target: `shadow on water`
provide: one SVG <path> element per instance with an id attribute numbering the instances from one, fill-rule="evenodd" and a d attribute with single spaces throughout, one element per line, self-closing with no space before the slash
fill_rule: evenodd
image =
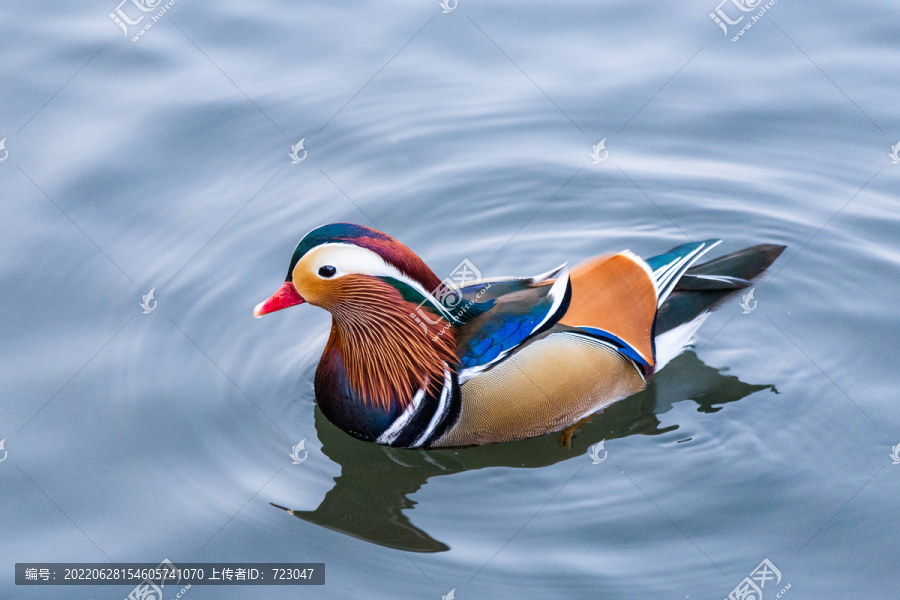
<path id="1" fill-rule="evenodd" d="M 658 416 L 669 411 L 676 402 L 690 399 L 697 403 L 699 412 L 712 413 L 721 409 L 721 405 L 740 400 L 758 391 L 769 389 L 777 393 L 773 385 L 751 385 L 706 365 L 691 351 L 682 354 L 650 381 L 646 390 L 611 405 L 580 427 L 572 438 L 570 448 L 565 447 L 560 434 L 550 434 L 526 440 L 459 449 L 423 450 L 394 449 L 354 439 L 335 427 L 316 409 L 316 427 L 324 454 L 341 466 L 342 473 L 316 510 L 288 512 L 305 521 L 383 546 L 414 552 L 443 552 L 450 548 L 408 521 L 408 513 L 417 503 L 409 498 L 431 478 L 490 467 L 539 468 L 584 455 L 593 443 L 637 434 L 657 435 L 678 429 L 678 424 L 662 428 Z"/>

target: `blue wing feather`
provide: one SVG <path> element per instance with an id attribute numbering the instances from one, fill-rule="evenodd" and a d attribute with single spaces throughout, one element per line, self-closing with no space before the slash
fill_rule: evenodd
<path id="1" fill-rule="evenodd" d="M 462 369 L 483 370 L 534 335 L 553 325 L 566 312 L 571 295 L 571 286 L 566 272 L 551 286 L 526 287 L 510 294 L 499 296 L 489 310 L 461 328 L 457 352 Z M 474 373 L 461 373 L 460 378 L 461 383 Z"/>

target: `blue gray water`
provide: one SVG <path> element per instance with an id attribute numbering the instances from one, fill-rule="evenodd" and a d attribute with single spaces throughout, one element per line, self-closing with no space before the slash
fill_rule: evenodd
<path id="1" fill-rule="evenodd" d="M 456 598 L 724 598 L 767 558 L 781 574 L 763 587 L 766 600 L 790 584 L 782 598 L 897 598 L 900 468 L 889 456 L 900 440 L 897 291 L 900 166 L 888 156 L 900 139 L 900 7 L 887 3 L 777 1 L 754 22 L 765 3 L 664 2 L 446 2 L 390 3 L 178 0 L 155 22 L 133 2 L 6 2 L 1 9 L 0 212 L 0 247 L 0 440 L 0 598 L 121 599 L 127 587 L 16 587 L 12 565 L 27 561 L 154 562 L 326 562 L 327 585 L 315 589 L 191 587 L 182 598 L 441 598 L 453 590 Z M 315 408 L 311 379 L 330 326 L 327 313 L 306 305 L 254 321 L 251 308 L 280 286 L 294 244 L 309 228 L 337 220 L 378 227 L 415 249 L 442 277 L 466 257 L 486 275 L 526 275 L 626 247 L 646 257 L 691 239 L 723 238 L 722 253 L 764 241 L 789 247 L 742 309 L 736 296 L 706 322 L 694 348 L 666 368 L 648 390 L 613 407 L 580 430 L 568 450 L 552 435 L 518 443 L 440 452 L 393 451 L 355 441 L 326 422 Z M 604 439 L 604 460 L 595 465 L 587 449 Z M 303 440 L 307 460 L 292 465 L 291 448 Z M 733 24 L 721 29 L 710 16 L 718 8 Z M 114 23 L 116 8 L 137 25 Z M 151 313 L 138 306 L 152 288 Z"/>

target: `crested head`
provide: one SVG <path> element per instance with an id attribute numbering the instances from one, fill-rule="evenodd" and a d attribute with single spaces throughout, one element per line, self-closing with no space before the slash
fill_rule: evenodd
<path id="1" fill-rule="evenodd" d="M 308 232 L 300 241 L 294 250 L 285 281 L 291 281 L 297 266 L 312 250 L 328 245 L 339 244 L 365 250 L 379 257 L 385 264 L 418 283 L 427 290 L 432 290 L 439 285 L 440 281 L 430 268 L 409 248 L 389 235 L 374 229 L 359 225 L 347 223 L 333 223 L 318 227 Z M 374 272 L 362 274 L 384 275 L 384 269 L 378 268 L 377 261 L 373 264 L 371 260 L 364 260 L 365 254 L 357 253 L 344 255 L 351 260 L 354 255 L 362 259 L 358 265 L 348 264 L 351 272 L 362 273 L 361 269 L 365 267 L 374 267 Z"/>
<path id="2" fill-rule="evenodd" d="M 406 246 L 380 231 L 354 224 L 336 223 L 319 227 L 307 233 L 295 248 L 283 288 L 287 297 L 283 304 L 306 302 L 328 310 L 333 316 L 332 334 L 324 353 L 340 351 L 348 382 L 355 398 L 365 403 L 386 409 L 395 405 L 404 409 L 418 389 L 442 385 L 446 368 L 455 369 L 456 361 L 454 331 L 444 329 L 440 305 L 431 292 L 440 286 L 440 280 L 422 260 Z"/>

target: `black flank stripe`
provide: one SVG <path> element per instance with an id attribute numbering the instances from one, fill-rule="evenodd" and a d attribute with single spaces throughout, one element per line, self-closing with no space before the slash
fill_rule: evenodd
<path id="1" fill-rule="evenodd" d="M 451 427 L 457 423 L 461 410 L 461 389 L 458 383 L 457 373 L 454 370 L 451 374 L 451 389 L 449 399 L 449 408 L 442 420 L 437 426 L 431 436 L 423 442 L 423 447 L 428 447 L 433 441 L 438 439 Z"/>
<path id="2" fill-rule="evenodd" d="M 401 431 L 398 436 L 390 445 L 396 447 L 410 447 L 415 441 L 428 426 L 437 409 L 439 397 L 429 394 L 423 398 L 417 410 L 411 419 Z"/>

